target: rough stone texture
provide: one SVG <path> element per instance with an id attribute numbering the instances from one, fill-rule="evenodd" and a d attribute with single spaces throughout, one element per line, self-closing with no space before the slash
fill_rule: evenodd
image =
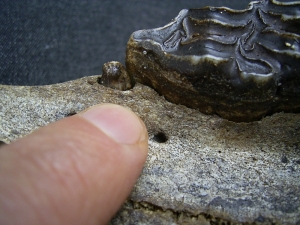
<path id="1" fill-rule="evenodd" d="M 97 76 L 92 76 L 60 84 L 36 87 L 12 86 L 0 86 L 0 140 L 8 143 L 29 133 L 33 130 L 52 122 L 83 110 L 91 105 L 107 102 L 119 104 L 130 108 L 140 116 L 146 124 L 149 132 L 149 155 L 142 174 L 128 200 L 110 224 L 233 224 L 237 223 L 294 224 L 300 224 L 300 114 L 279 113 L 256 122 L 248 123 L 235 123 L 210 115 L 205 115 L 196 110 L 168 102 L 149 87 L 138 84 L 131 90 L 125 91 L 120 91 L 105 87 L 97 83 Z"/>

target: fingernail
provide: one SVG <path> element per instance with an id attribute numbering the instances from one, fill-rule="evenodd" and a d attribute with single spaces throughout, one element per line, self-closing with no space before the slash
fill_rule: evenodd
<path id="1" fill-rule="evenodd" d="M 137 115 L 136 115 L 130 110 L 118 105 L 110 104 L 101 104 L 103 105 L 98 105 L 91 108 L 81 114 L 87 120 L 92 123 L 108 136 L 113 139 L 117 142 L 123 144 L 133 144 L 138 143 L 144 141 L 147 137 L 147 133 L 146 128 L 144 124 Z"/>

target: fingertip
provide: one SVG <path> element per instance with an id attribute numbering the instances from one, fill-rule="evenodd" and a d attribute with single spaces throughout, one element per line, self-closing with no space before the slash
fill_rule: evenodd
<path id="1" fill-rule="evenodd" d="M 137 173 L 136 179 L 140 173 L 146 160 L 148 153 L 148 133 L 146 127 L 144 123 L 135 113 L 128 109 L 119 105 L 111 104 L 101 104 L 92 107 L 78 115 L 82 118 L 87 121 L 112 140 L 119 145 L 122 152 L 118 152 L 117 154 L 122 157 L 122 163 L 129 164 L 132 170 L 132 174 Z M 113 149 L 107 149 L 107 151 L 111 151 Z"/>
<path id="2" fill-rule="evenodd" d="M 102 104 L 93 107 L 84 112 L 80 115 L 117 142 L 121 144 L 133 144 L 143 142 L 148 139 L 147 131 L 145 125 L 141 119 L 135 114 L 130 110 L 124 107 L 118 105 L 110 104 Z"/>
<path id="3" fill-rule="evenodd" d="M 147 157 L 148 147 L 148 135 L 146 127 L 142 120 L 130 110 L 123 107 L 111 104 L 104 104 L 95 106 L 84 112 L 64 119 L 40 129 L 11 145 L 6 146 L 2 153 L 13 157 L 0 157 L 0 164 L 4 169 L 0 175 L 6 176 L 8 180 L 13 182 L 0 183 L 0 189 L 4 186 L 7 193 L 3 196 L 4 200 L 8 196 L 16 196 L 16 192 L 20 191 L 27 196 L 25 202 L 11 198 L 5 200 L 10 204 L 15 200 L 14 207 L 10 207 L 9 214 L 17 213 L 21 215 L 32 215 L 33 221 L 36 217 L 45 218 L 53 218 L 61 224 L 66 224 L 78 221 L 91 221 L 101 220 L 100 223 L 107 222 L 115 213 L 129 194 L 140 174 Z M 23 185 L 25 179 L 30 181 L 36 190 L 30 190 L 28 185 Z M 8 174 L 19 174 L 18 171 L 22 171 L 22 175 L 13 180 Z M 1 161 L 9 158 L 14 158 L 14 163 L 5 162 L 6 168 Z M 45 198 L 50 200 L 46 202 L 39 200 Z M 23 218 L 15 218 L 20 222 Z M 39 212 L 32 211 L 39 208 Z M 0 205 L 0 207 L 9 207 L 4 205 Z M 30 207 L 17 207 L 21 205 Z M 3 182 L 5 179 L 0 178 Z"/>

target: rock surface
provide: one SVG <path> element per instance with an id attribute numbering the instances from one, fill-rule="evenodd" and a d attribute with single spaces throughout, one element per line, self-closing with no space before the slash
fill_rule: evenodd
<path id="1" fill-rule="evenodd" d="M 205 115 L 196 110 L 168 102 L 151 88 L 138 84 L 132 89 L 124 92 L 102 86 L 97 81 L 97 76 L 92 76 L 64 83 L 46 86 L 33 87 L 15 86 L 0 86 L 0 140 L 8 143 L 31 132 L 36 129 L 49 123 L 81 111 L 90 106 L 100 103 L 110 102 L 122 105 L 131 109 L 143 119 L 149 131 L 149 155 L 142 174 L 127 202 L 111 222 L 111 224 L 231 224 L 239 223 L 292 224 L 300 224 L 300 114 L 279 113 L 256 122 L 246 123 L 236 123 L 211 115 Z"/>

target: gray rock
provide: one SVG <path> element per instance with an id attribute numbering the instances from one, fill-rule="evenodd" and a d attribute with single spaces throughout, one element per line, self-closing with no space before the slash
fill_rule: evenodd
<path id="1" fill-rule="evenodd" d="M 36 129 L 49 123 L 81 111 L 92 105 L 106 102 L 119 104 L 131 109 L 141 117 L 146 124 L 149 132 L 149 155 L 141 176 L 124 206 L 110 223 L 112 224 L 216 224 L 229 223 L 300 224 L 300 114 L 279 113 L 256 122 L 246 123 L 236 123 L 211 115 L 205 115 L 196 110 L 168 102 L 149 87 L 138 84 L 131 90 L 121 91 L 102 86 L 97 81 L 97 76 L 92 76 L 64 83 L 52 85 L 35 87 L 13 86 L 0 86 L 0 140 L 7 143 L 25 135 Z"/>

